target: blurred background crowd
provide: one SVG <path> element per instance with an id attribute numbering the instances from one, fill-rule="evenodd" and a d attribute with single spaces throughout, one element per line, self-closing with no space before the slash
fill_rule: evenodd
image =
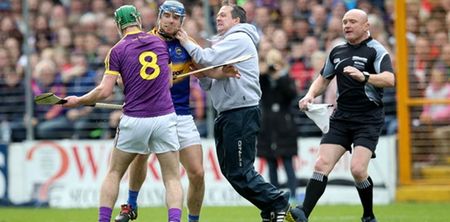
<path id="1" fill-rule="evenodd" d="M 158 7 L 162 0 L 27 0 L 28 11 L 24 12 L 24 0 L 0 0 L 0 104 L 1 140 L 16 142 L 26 139 L 26 126 L 31 124 L 34 130 L 33 139 L 85 139 L 112 138 L 121 112 L 84 107 L 73 109 L 65 109 L 60 106 L 33 106 L 31 118 L 26 118 L 26 87 L 31 87 L 32 96 L 47 92 L 54 92 L 57 96 L 81 95 L 93 88 L 100 80 L 104 72 L 103 62 L 108 51 L 120 38 L 113 17 L 114 10 L 124 4 L 134 4 L 142 14 L 144 30 L 151 30 L 157 21 Z M 394 1 L 379 0 L 238 0 L 237 3 L 247 11 L 248 22 L 255 25 L 262 38 L 259 44 L 260 70 L 262 75 L 270 76 L 274 81 L 283 76 L 295 83 L 295 96 L 288 95 L 294 133 L 299 137 L 320 136 L 321 132 L 297 107 L 297 102 L 306 92 L 312 81 L 319 73 L 330 49 L 343 41 L 341 20 L 347 9 L 360 8 L 369 13 L 370 35 L 388 48 L 395 67 Z M 409 67 L 410 95 L 419 98 L 450 98 L 450 0 L 407 0 L 407 37 L 409 44 Z M 217 0 L 180 1 L 185 4 L 187 15 L 183 25 L 188 34 L 204 47 L 210 44 L 206 39 L 215 35 L 215 17 L 221 2 Z M 413 123 L 419 132 L 434 123 L 443 128 L 443 132 L 432 134 L 444 136 L 442 143 L 448 143 L 445 138 L 449 131 L 450 106 L 443 104 L 416 107 L 413 113 Z M 208 123 L 215 115 L 210 106 L 207 94 L 199 87 L 197 81 L 193 78 L 191 94 L 192 110 L 202 136 L 212 135 Z M 395 88 L 385 90 L 386 125 L 383 134 L 395 134 L 397 129 Z M 322 97 L 317 98 L 317 102 L 335 104 L 336 88 L 334 84 Z M 115 95 L 106 102 L 122 103 L 122 90 L 117 89 Z M 27 69 L 31 70 L 31 82 L 25 85 Z M 269 93 L 278 88 L 269 86 L 264 92 Z M 24 43 L 28 43 L 30 55 L 26 54 Z M 27 12 L 29 28 L 24 18 Z M 261 104 L 274 109 L 273 104 Z M 281 52 L 281 56 L 267 56 Z"/>

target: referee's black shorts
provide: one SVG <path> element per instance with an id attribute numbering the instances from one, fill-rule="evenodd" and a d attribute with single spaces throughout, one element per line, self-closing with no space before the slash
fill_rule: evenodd
<path id="1" fill-rule="evenodd" d="M 351 152 L 352 150 L 352 146 L 362 146 L 367 148 L 372 151 L 372 158 L 376 158 L 375 151 L 379 137 L 381 133 L 384 123 L 383 122 L 377 123 L 365 123 L 342 120 L 332 118 L 330 121 L 330 127 L 329 132 L 323 135 L 321 142 L 321 144 L 337 144 L 343 146 L 347 150 Z"/>

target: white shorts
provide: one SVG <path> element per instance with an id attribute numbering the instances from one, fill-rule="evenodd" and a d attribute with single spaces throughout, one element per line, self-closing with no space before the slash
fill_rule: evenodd
<path id="1" fill-rule="evenodd" d="M 180 150 L 190 146 L 193 145 L 201 144 L 201 142 L 200 135 L 193 119 L 192 115 L 178 115 L 177 118 L 177 131 L 178 139 L 180 146 Z"/>
<path id="2" fill-rule="evenodd" d="M 115 140 L 115 147 L 125 152 L 132 153 L 146 154 L 153 153 L 163 153 L 173 151 L 177 151 L 179 148 L 179 144 L 177 136 L 177 117 L 175 113 L 171 113 L 163 116 L 143 118 L 138 118 L 122 115 L 117 130 Z"/>

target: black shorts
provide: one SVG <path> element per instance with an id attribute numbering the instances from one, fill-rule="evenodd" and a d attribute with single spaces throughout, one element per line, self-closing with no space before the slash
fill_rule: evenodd
<path id="1" fill-rule="evenodd" d="M 352 146 L 362 146 L 367 148 L 372 151 L 372 158 L 376 158 L 375 151 L 379 137 L 381 133 L 384 123 L 373 123 L 369 124 L 357 122 L 338 120 L 334 119 L 330 119 L 330 127 L 329 132 L 323 135 L 321 142 L 321 144 L 337 144 L 343 146 L 347 150 L 351 152 L 352 150 Z"/>

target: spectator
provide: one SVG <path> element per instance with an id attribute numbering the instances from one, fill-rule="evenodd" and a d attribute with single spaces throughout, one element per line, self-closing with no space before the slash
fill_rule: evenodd
<path id="1" fill-rule="evenodd" d="M 185 21 L 183 23 L 183 28 L 187 31 L 189 36 L 195 40 L 199 45 L 206 45 L 207 43 L 204 38 L 203 39 L 202 32 L 200 26 L 200 25 L 196 20 L 190 19 L 185 19 Z"/>
<path id="2" fill-rule="evenodd" d="M 279 17 L 281 17 L 281 19 L 286 18 L 292 18 L 292 20 L 295 13 L 295 2 L 293 1 L 282 0 L 281 2 L 280 0 L 279 7 L 278 4 L 271 7 L 271 10 L 277 10 L 277 8 L 279 8 Z"/>
<path id="3" fill-rule="evenodd" d="M 440 60 L 445 64 L 447 71 L 447 81 L 450 81 L 450 43 L 448 43 L 444 45 L 441 51 L 441 56 Z"/>
<path id="4" fill-rule="evenodd" d="M 115 27 L 116 27 L 115 22 L 113 18 L 106 18 L 104 22 L 101 27 L 101 30 L 99 34 L 100 38 L 102 42 L 107 44 L 112 45 L 120 39 L 120 37 Z"/>
<path id="5" fill-rule="evenodd" d="M 2 98 L 0 101 L 0 107 L 2 108 L 2 112 L 0 112 L 0 122 L 2 122 L 9 127 L 1 130 L 7 130 L 10 132 L 0 132 L 0 135 L 10 135 L 10 138 L 2 138 L 7 142 L 11 141 L 14 142 L 18 142 L 23 140 L 26 138 L 26 134 L 24 121 L 25 113 L 25 94 L 24 81 L 21 75 L 15 72 L 13 67 L 6 67 L 0 70 L 0 72 L 3 73 L 3 77 L 0 77 L 0 98 Z"/>
<path id="6" fill-rule="evenodd" d="M 263 32 L 263 31 L 270 23 L 270 10 L 268 7 L 264 6 L 261 6 L 256 8 L 255 13 L 254 23 L 260 35 L 264 35 Z"/>
<path id="7" fill-rule="evenodd" d="M 306 37 L 311 35 L 312 33 L 312 31 L 309 24 L 307 19 L 305 18 L 299 18 L 294 20 L 294 26 L 295 36 L 293 40 L 295 42 L 302 42 Z"/>
<path id="8" fill-rule="evenodd" d="M 336 39 L 342 37 L 342 28 L 341 26 L 342 18 L 336 17 L 331 17 L 328 22 L 327 27 L 328 25 L 328 30 L 325 35 L 325 41 L 323 47 L 320 49 L 324 50 L 328 48 L 330 48 L 330 44 Z"/>
<path id="9" fill-rule="evenodd" d="M 52 32 L 57 32 L 57 30 L 58 30 L 69 25 L 68 22 L 67 12 L 63 5 L 54 5 L 52 9 L 50 18 L 49 23 L 50 29 L 51 27 Z"/>
<path id="10" fill-rule="evenodd" d="M 262 116 L 261 131 L 258 137 L 257 155 L 264 158 L 268 162 L 270 182 L 275 186 L 280 188 L 278 177 L 278 162 L 280 159 L 284 166 L 285 171 L 287 175 L 287 186 L 291 193 L 291 200 L 295 202 L 296 194 L 297 180 L 293 165 L 293 156 L 298 155 L 297 133 L 296 128 L 291 111 L 291 105 L 294 99 L 297 95 L 295 85 L 288 73 L 289 69 L 287 63 L 279 50 L 273 49 L 267 53 L 266 62 L 269 67 L 267 72 L 261 72 L 260 81 L 262 95 L 260 104 Z"/>
<path id="11" fill-rule="evenodd" d="M 71 125 L 65 115 L 65 110 L 60 105 L 55 105 L 53 106 L 36 106 L 34 111 L 35 111 L 34 117 L 32 121 L 33 126 L 35 126 L 36 138 L 41 139 L 58 139 L 69 138 L 71 134 Z M 52 92 L 60 97 L 64 97 L 66 94 L 66 89 L 60 81 L 55 64 L 50 60 L 41 60 L 36 66 L 32 86 L 33 96 L 36 96 L 46 92 Z"/>
<path id="12" fill-rule="evenodd" d="M 245 1 L 242 6 L 247 13 L 247 18 L 249 23 L 254 24 L 255 15 L 256 5 L 255 1 Z"/>
<path id="13" fill-rule="evenodd" d="M 417 18 L 413 16 L 407 16 L 406 20 L 406 24 L 407 34 L 406 32 L 407 39 L 410 44 L 414 44 L 416 40 L 416 37 L 420 35 L 420 29 L 419 22 Z"/>
<path id="14" fill-rule="evenodd" d="M 338 19 L 342 19 L 344 15 L 347 10 L 344 2 L 342 1 L 333 1 L 333 4 L 331 8 L 330 7 L 331 13 L 331 17 L 338 18 Z M 332 27 L 328 25 L 328 29 L 332 28 Z"/>
<path id="15" fill-rule="evenodd" d="M 430 156 L 428 160 L 439 162 L 445 162 L 445 158 L 449 155 L 450 147 L 450 104 L 432 104 L 430 105 L 425 105 L 420 116 L 420 123 L 431 128 L 430 129 L 431 137 L 436 141 L 432 150 L 428 149 Z M 444 64 L 438 63 L 432 67 L 431 73 L 430 82 L 425 91 L 425 98 L 432 99 L 450 99 L 450 83 L 446 80 L 447 70 Z"/>
<path id="16" fill-rule="evenodd" d="M 291 77 L 295 80 L 297 88 L 297 92 L 301 95 L 305 93 L 312 81 L 314 73 L 312 73 L 311 57 L 312 53 L 318 50 L 318 43 L 316 38 L 312 36 L 307 36 L 309 37 L 305 38 L 302 44 L 297 46 L 302 48 L 297 48 L 292 50 L 302 50 L 294 55 L 301 56 L 298 58 L 292 58 L 290 71 Z"/>
<path id="17" fill-rule="evenodd" d="M 150 30 L 156 25 L 157 17 L 157 13 L 154 8 L 145 6 L 145 7 L 142 8 L 138 10 L 140 10 L 143 22 L 142 27 L 143 25 L 143 30 Z"/>
<path id="18" fill-rule="evenodd" d="M 65 84 L 67 88 L 67 93 L 70 94 L 80 96 L 88 92 L 95 87 L 96 83 L 96 72 L 89 68 L 84 54 L 77 53 L 73 53 L 70 57 L 72 67 L 62 74 L 62 79 Z M 83 106 L 75 109 L 71 109 L 66 113 L 67 117 L 71 122 L 73 126 L 74 131 L 73 138 L 78 139 L 85 139 L 89 138 L 90 132 L 96 128 L 96 121 L 95 116 L 88 115 L 92 112 L 92 107 Z"/>
<path id="19" fill-rule="evenodd" d="M 20 43 L 17 39 L 10 37 L 5 40 L 4 45 L 5 48 L 9 53 L 11 63 L 12 61 L 11 65 L 15 66 L 17 61 L 20 59 L 21 55 L 21 48 Z"/>
<path id="20" fill-rule="evenodd" d="M 10 37 L 15 39 L 21 43 L 23 39 L 23 35 L 19 30 L 17 24 L 11 16 L 2 16 L 2 18 L 0 20 L 0 42 L 4 42 L 7 38 L 11 38 Z"/>
<path id="21" fill-rule="evenodd" d="M 54 46 L 54 47 L 61 48 L 65 50 L 72 50 L 73 48 L 73 37 L 71 31 L 68 27 L 62 27 L 58 29 L 56 35 L 56 42 L 53 42 Z"/>
<path id="22" fill-rule="evenodd" d="M 296 3 L 296 7 L 294 15 L 297 18 L 308 18 L 311 16 L 311 12 L 310 7 L 311 5 L 310 1 L 306 0 L 297 0 Z"/>
<path id="23" fill-rule="evenodd" d="M 288 37 L 286 33 L 283 29 L 275 29 L 272 33 L 271 37 L 272 41 L 272 44 L 274 48 L 282 52 L 283 54 L 287 54 L 289 49 L 288 46 Z"/>
<path id="24" fill-rule="evenodd" d="M 410 97 L 422 97 L 424 92 L 425 87 L 428 85 L 429 77 L 428 73 L 431 67 L 430 54 L 430 43 L 427 37 L 423 36 L 419 36 L 416 40 L 414 48 L 414 52 L 412 56 L 414 56 L 410 61 L 409 72 L 410 78 L 409 76 L 410 84 L 409 82 L 410 88 Z"/>
<path id="25" fill-rule="evenodd" d="M 34 30 L 35 50 L 38 52 L 40 52 L 46 48 L 49 48 L 51 45 L 52 33 L 49 27 L 47 17 L 46 17 L 42 15 L 38 15 L 34 21 L 33 26 Z"/>
<path id="26" fill-rule="evenodd" d="M 99 68 L 102 68 L 104 64 L 102 60 L 101 63 L 97 58 L 97 52 L 99 48 L 100 44 L 100 40 L 98 36 L 94 33 L 87 33 L 85 36 L 84 53 L 86 57 L 85 57 L 87 64 L 87 68 L 90 70 L 95 70 Z"/>
<path id="27" fill-rule="evenodd" d="M 437 32 L 433 35 L 429 37 L 431 37 L 431 44 L 430 55 L 430 59 L 434 60 L 439 59 L 440 54 L 441 56 L 441 51 L 443 48 L 445 44 L 449 43 L 447 33 L 445 30 L 439 29 L 441 30 L 435 31 Z"/>
<path id="28" fill-rule="evenodd" d="M 319 40 L 320 44 L 324 41 L 322 41 L 323 36 L 322 34 L 326 32 L 327 28 L 328 14 L 326 10 L 326 8 L 321 5 L 315 5 L 314 7 L 313 5 L 311 12 L 311 16 L 309 17 L 309 21 L 312 31 L 313 35 Z"/>

